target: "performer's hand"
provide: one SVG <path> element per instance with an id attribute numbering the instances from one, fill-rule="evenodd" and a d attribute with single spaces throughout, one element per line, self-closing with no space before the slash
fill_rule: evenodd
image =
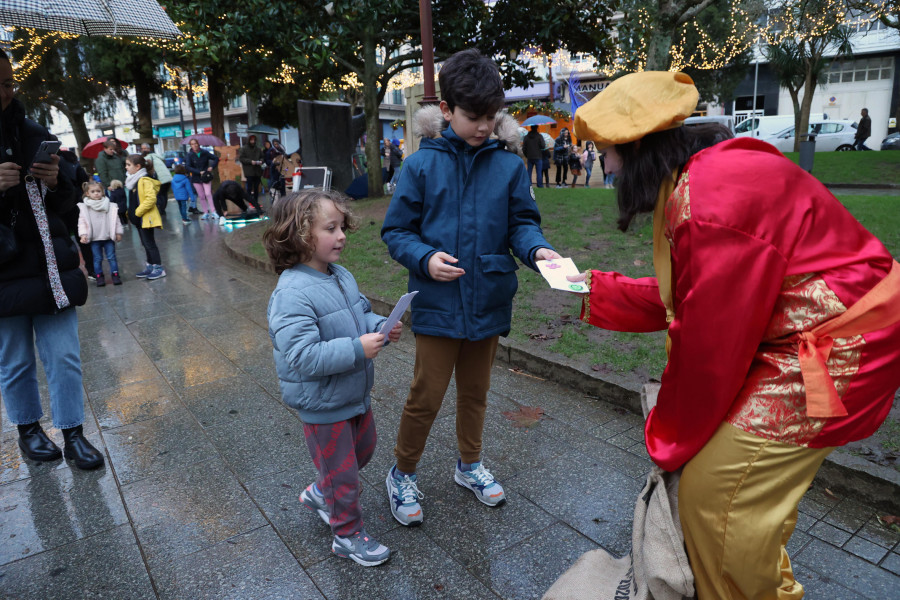
<path id="1" fill-rule="evenodd" d="M 534 259 L 537 260 L 547 260 L 563 258 L 558 253 L 551 249 L 547 248 L 540 248 L 535 252 Z"/>
<path id="2" fill-rule="evenodd" d="M 402 331 L 403 326 L 401 322 L 397 322 L 391 330 L 388 335 L 388 340 L 391 342 L 396 342 L 400 339 Z"/>
<path id="3" fill-rule="evenodd" d="M 85 244 L 89 243 L 88 242 L 88 237 L 87 235 L 84 235 L 80 236 L 80 243 Z"/>
<path id="4" fill-rule="evenodd" d="M 116 234 L 116 242 L 120 242 L 122 239 L 122 234 Z"/>
<path id="5" fill-rule="evenodd" d="M 458 259 L 444 252 L 438 251 L 429 259 L 428 266 L 428 270 L 429 274 L 434 280 L 439 281 L 448 282 L 457 279 L 466 273 L 460 268 L 452 266 L 452 264 L 458 263 Z"/>
<path id="6" fill-rule="evenodd" d="M 369 333 L 363 335 L 359 338 L 363 347 L 365 357 L 369 359 L 374 359 L 382 348 L 384 344 L 384 335 L 380 333 Z"/>
<path id="7" fill-rule="evenodd" d="M 575 275 L 567 275 L 566 277 L 567 281 L 583 283 L 586 279 L 588 271 L 586 271 Z M 589 294 L 589 290 L 584 292 L 571 292 L 577 295 L 584 295 Z"/>

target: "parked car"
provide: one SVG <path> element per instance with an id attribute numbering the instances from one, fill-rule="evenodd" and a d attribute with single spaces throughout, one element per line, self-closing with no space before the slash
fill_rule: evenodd
<path id="1" fill-rule="evenodd" d="M 900 150 L 900 132 L 894 132 L 885 137 L 881 145 L 881 150 Z"/>
<path id="2" fill-rule="evenodd" d="M 175 165 L 180 164 L 184 164 L 185 160 L 185 155 L 183 151 L 169 150 L 164 153 L 163 159 L 166 165 L 170 170 L 174 169 Z"/>
<path id="3" fill-rule="evenodd" d="M 811 120 L 809 126 L 810 136 L 815 135 L 816 151 L 852 151 L 857 126 L 855 122 L 848 120 Z M 794 150 L 794 127 L 791 126 L 763 140 L 773 145 L 782 152 L 790 152 Z"/>
<path id="4" fill-rule="evenodd" d="M 743 120 L 735 126 L 735 137 L 754 137 L 765 140 L 793 125 L 795 122 L 793 113 L 788 115 L 771 115 L 752 117 Z M 821 113 L 812 113 L 809 118 L 810 122 L 828 119 L 828 115 Z"/>

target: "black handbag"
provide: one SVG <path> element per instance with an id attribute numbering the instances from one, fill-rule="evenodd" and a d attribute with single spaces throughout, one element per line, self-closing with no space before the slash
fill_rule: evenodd
<path id="1" fill-rule="evenodd" d="M 200 176 L 201 182 L 204 183 L 208 183 L 212 182 L 213 178 L 213 175 L 211 171 L 203 171 Z"/>

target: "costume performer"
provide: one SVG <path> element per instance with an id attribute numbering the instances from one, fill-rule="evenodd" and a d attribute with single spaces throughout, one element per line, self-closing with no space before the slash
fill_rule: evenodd
<path id="1" fill-rule="evenodd" d="M 797 506 L 827 454 L 835 447 L 872 435 L 887 415 L 900 382 L 900 267 L 882 243 L 863 227 L 822 184 L 765 143 L 751 138 L 733 139 L 716 125 L 696 129 L 679 127 L 695 108 L 699 96 L 690 77 L 682 73 L 646 72 L 622 76 L 578 111 L 574 125 L 578 139 L 591 139 L 607 150 L 606 169 L 618 175 L 619 227 L 624 230 L 638 212 L 653 212 L 655 278 L 630 279 L 614 272 L 588 272 L 590 292 L 583 301 L 582 319 L 604 329 L 641 332 L 668 329 L 669 356 L 657 403 L 644 428 L 649 456 L 665 471 L 682 470 L 678 507 L 699 600 L 756 598 L 801 599 L 803 587 L 795 581 L 785 546 L 796 524 Z"/>

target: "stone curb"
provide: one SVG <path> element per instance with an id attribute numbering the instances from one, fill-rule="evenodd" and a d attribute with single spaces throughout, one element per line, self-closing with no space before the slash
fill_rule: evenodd
<path id="1" fill-rule="evenodd" d="M 873 190 L 889 190 L 900 189 L 900 184 L 884 183 L 822 183 L 828 188 L 860 189 Z"/>
<path id="2" fill-rule="evenodd" d="M 558 355 L 551 355 L 523 347 L 517 341 L 501 337 L 497 358 L 515 369 L 520 369 L 532 375 L 574 388 L 585 394 L 624 408 L 638 415 L 642 414 L 640 399 L 641 388 L 627 385 L 624 381 L 617 382 L 608 375 L 604 377 L 582 371 L 566 358 Z M 851 496 L 875 508 L 900 515 L 900 472 L 888 467 L 878 465 L 846 452 L 836 451 L 827 456 L 815 479 L 837 495 Z M 231 236 L 224 236 L 223 245 L 228 255 L 241 263 L 274 273 L 272 266 L 267 261 L 236 251 L 228 242 Z M 367 295 L 376 313 L 387 315 L 393 308 L 393 304 L 375 296 Z M 409 327 L 409 311 L 401 319 Z"/>

